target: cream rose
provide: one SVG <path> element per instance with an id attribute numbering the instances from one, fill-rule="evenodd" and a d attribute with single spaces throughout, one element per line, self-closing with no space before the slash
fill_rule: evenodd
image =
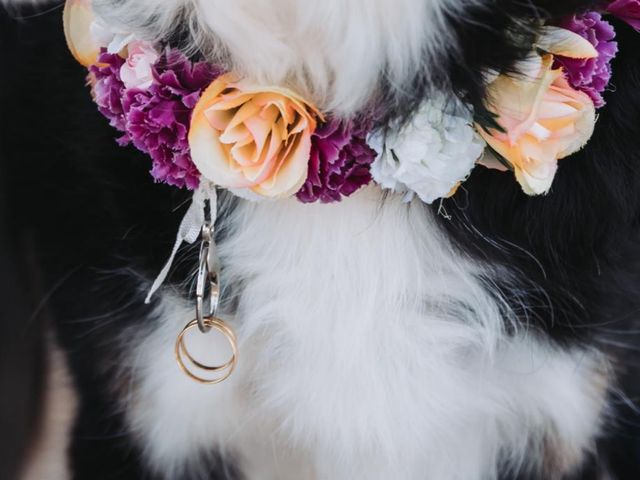
<path id="1" fill-rule="evenodd" d="M 557 161 L 579 150 L 592 136 L 595 123 L 595 107 L 592 100 L 587 95 L 572 88 L 568 83 L 561 68 L 553 69 L 554 55 L 576 58 L 593 58 L 599 54 L 590 42 L 573 32 L 557 27 L 544 27 L 535 48 L 548 53 L 543 55 L 533 54 L 520 65 L 521 75 L 498 75 L 488 86 L 489 107 L 497 116 L 497 121 L 504 131 L 488 130 L 478 125 L 478 130 L 490 146 L 513 167 L 517 180 L 527 194 L 541 194 L 549 190 L 557 169 Z M 502 168 L 498 162 L 492 161 L 493 155 L 486 155 L 481 163 L 493 168 Z"/>
<path id="2" fill-rule="evenodd" d="M 491 110 L 498 115 L 497 122 L 505 131 L 478 129 L 488 144 L 513 167 L 517 180 L 527 194 L 542 194 L 549 190 L 557 169 L 557 161 L 579 150 L 592 137 L 595 121 L 595 107 L 589 96 L 572 88 L 565 79 L 562 69 L 553 69 L 553 55 L 536 55 L 528 59 L 522 76 L 501 75 L 488 87 L 488 96 Z"/>
<path id="3" fill-rule="evenodd" d="M 135 35 L 130 32 L 114 29 L 106 24 L 94 12 L 92 8 L 92 0 L 67 0 L 63 12 L 63 24 L 66 41 L 69 49 L 76 60 L 85 67 L 90 67 L 96 63 L 100 53 L 103 48 L 109 53 L 120 54 L 123 58 L 127 56 L 125 48 L 136 40 Z"/>
<path id="4" fill-rule="evenodd" d="M 84 66 L 89 67 L 95 63 L 99 54 L 101 47 L 95 39 L 91 31 L 91 27 L 96 19 L 92 9 L 91 0 L 67 0 L 63 13 L 63 23 L 65 36 L 69 49 L 77 61 Z"/>
<path id="5" fill-rule="evenodd" d="M 321 115 L 316 108 L 294 93 L 284 88 L 256 86 L 244 80 L 238 81 L 229 73 L 217 79 L 203 93 L 193 113 L 189 137 L 192 158 L 200 173 L 206 178 L 216 184 L 230 189 L 250 191 L 262 197 L 279 198 L 293 195 L 301 188 L 307 176 L 312 134 Z"/>

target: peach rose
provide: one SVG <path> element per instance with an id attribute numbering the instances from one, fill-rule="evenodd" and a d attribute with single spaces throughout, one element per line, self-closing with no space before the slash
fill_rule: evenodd
<path id="1" fill-rule="evenodd" d="M 229 74 L 217 79 L 204 91 L 193 113 L 189 137 L 192 158 L 199 171 L 205 178 L 222 187 L 239 190 L 240 195 L 244 188 L 262 197 L 280 198 L 293 195 L 300 189 L 306 179 L 311 146 L 311 136 L 321 115 L 316 108 L 291 91 L 278 87 L 260 87 L 243 80 L 237 81 Z"/>
<path id="2" fill-rule="evenodd" d="M 100 50 L 100 46 L 94 38 L 91 31 L 91 27 L 95 20 L 95 17 L 92 9 L 91 0 L 67 0 L 63 12 L 63 23 L 65 36 L 68 47 L 75 58 L 79 63 L 86 67 L 93 65 L 97 60 Z"/>
<path id="3" fill-rule="evenodd" d="M 549 190 L 557 169 L 557 161 L 579 150 L 592 136 L 595 123 L 595 107 L 588 95 L 572 88 L 565 79 L 563 69 L 553 69 L 553 55 L 547 54 L 541 56 L 536 54 L 523 63 L 522 76 L 500 75 L 488 87 L 489 108 L 497 115 L 497 121 L 504 131 L 492 129 L 488 132 L 479 125 L 478 130 L 491 148 L 512 166 L 517 180 L 528 195 L 541 194 Z M 561 50 L 563 55 L 584 58 L 597 54 L 591 45 L 579 36 L 554 28 L 541 42 L 547 51 Z M 499 164 L 490 161 L 491 154 L 480 162 L 495 169 Z"/>
<path id="4" fill-rule="evenodd" d="M 491 109 L 498 115 L 497 121 L 505 132 L 490 129 L 490 133 L 480 127 L 479 132 L 490 146 L 513 167 L 516 178 L 526 193 L 531 195 L 544 193 L 549 190 L 557 169 L 557 161 L 579 150 L 592 137 L 595 121 L 595 107 L 588 95 L 572 88 L 565 79 L 562 69 L 553 69 L 553 56 L 533 57 L 529 62 L 530 70 L 521 78 L 504 75 L 499 76 L 489 87 L 488 95 Z"/>

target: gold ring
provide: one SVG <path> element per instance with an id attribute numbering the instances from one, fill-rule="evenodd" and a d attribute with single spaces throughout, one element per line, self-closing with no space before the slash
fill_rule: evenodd
<path id="1" fill-rule="evenodd" d="M 201 363 L 194 359 L 192 355 L 186 350 L 184 335 L 189 328 L 189 325 L 183 330 L 183 334 L 179 338 L 179 346 L 182 355 L 186 356 L 189 361 L 195 366 L 203 370 L 214 372 L 224 370 L 230 367 L 235 362 L 235 352 L 232 356 L 225 364 L 217 366 L 209 366 Z M 232 330 L 222 321 L 211 317 L 205 317 L 203 324 L 209 329 L 214 328 L 223 333 L 231 345 L 236 342 L 236 337 Z M 198 327 L 201 325 L 197 322 Z"/>
<path id="2" fill-rule="evenodd" d="M 205 317 L 204 321 L 205 327 L 216 329 L 225 336 L 231 347 L 232 351 L 232 356 L 225 364 L 217 366 L 208 366 L 196 361 L 188 351 L 184 343 L 184 336 L 190 330 L 198 326 L 198 322 L 195 318 L 185 326 L 177 337 L 175 345 L 175 356 L 179 367 L 185 374 L 194 380 L 204 384 L 217 384 L 227 379 L 233 372 L 237 363 L 238 350 L 237 349 L 237 339 L 232 329 L 223 321 L 215 317 Z M 207 378 L 194 374 L 185 364 L 183 355 L 197 368 L 210 372 L 218 372 L 222 370 L 227 370 L 221 377 L 213 378 Z"/>

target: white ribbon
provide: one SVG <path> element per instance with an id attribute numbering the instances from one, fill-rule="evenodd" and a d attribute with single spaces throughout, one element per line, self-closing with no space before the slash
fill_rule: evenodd
<path id="1" fill-rule="evenodd" d="M 152 297 L 165 281 L 169 273 L 178 251 L 183 242 L 193 244 L 200 236 L 205 220 L 206 202 L 209 201 L 209 217 L 208 219 L 213 228 L 217 214 L 217 195 L 215 186 L 203 183 L 194 193 L 192 198 L 192 202 L 181 222 L 173 248 L 169 258 L 160 272 L 154 281 L 145 300 L 146 305 L 150 303 Z"/>

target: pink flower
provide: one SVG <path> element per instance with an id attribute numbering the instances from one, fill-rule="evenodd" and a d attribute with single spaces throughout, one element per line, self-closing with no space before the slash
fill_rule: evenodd
<path id="1" fill-rule="evenodd" d="M 626 22 L 634 28 L 635 30 L 640 31 L 640 0 L 614 0 L 607 8 L 608 12 Z"/>
<path id="2" fill-rule="evenodd" d="M 148 89 L 151 85 L 153 81 L 153 66 L 158 59 L 159 55 L 150 43 L 142 41 L 135 41 L 128 45 L 128 52 L 126 60 L 120 70 L 121 79 L 126 88 L 130 89 L 135 88 L 143 89 Z"/>
<path id="3" fill-rule="evenodd" d="M 110 125 L 125 134 L 117 140 L 120 145 L 126 145 L 131 141 L 127 131 L 125 115 L 122 102 L 125 91 L 124 85 L 119 77 L 119 72 L 124 61 L 119 55 L 108 53 L 104 48 L 97 58 L 96 64 L 89 66 L 89 80 L 92 86 L 92 94 L 100 112 L 109 120 Z"/>

